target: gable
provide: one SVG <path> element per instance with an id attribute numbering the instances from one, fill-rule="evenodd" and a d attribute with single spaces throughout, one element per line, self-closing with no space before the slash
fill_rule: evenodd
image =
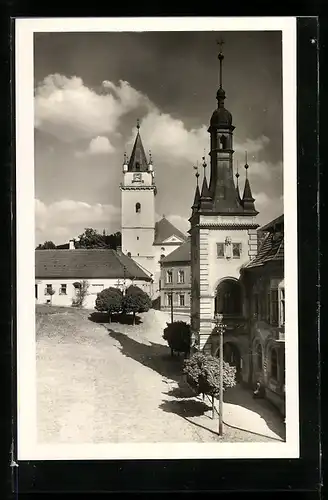
<path id="1" fill-rule="evenodd" d="M 183 239 L 175 235 L 173 235 L 168 238 L 162 241 L 162 245 L 174 243 L 179 244 L 183 243 L 184 241 Z"/>

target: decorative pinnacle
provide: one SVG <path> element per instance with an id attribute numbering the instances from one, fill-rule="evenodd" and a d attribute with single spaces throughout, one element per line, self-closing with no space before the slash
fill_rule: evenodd
<path id="1" fill-rule="evenodd" d="M 205 156 L 202 157 L 203 163 L 202 165 L 204 169 L 204 176 L 205 174 L 207 165 L 205 161 Z"/>
<path id="2" fill-rule="evenodd" d="M 247 177 L 247 173 L 249 166 L 247 162 L 247 151 L 245 151 L 245 165 L 244 167 L 246 171 L 246 179 Z"/>
<path id="3" fill-rule="evenodd" d="M 149 151 L 149 162 L 151 165 L 152 161 L 152 154 L 150 149 Z"/>
<path id="4" fill-rule="evenodd" d="M 124 164 L 127 164 L 127 155 L 125 151 L 124 154 Z"/>
<path id="5" fill-rule="evenodd" d="M 237 178 L 237 182 L 238 184 L 238 180 L 240 176 L 239 172 L 239 168 L 238 161 L 236 163 L 236 172 L 235 177 Z"/>
<path id="6" fill-rule="evenodd" d="M 196 166 L 193 166 L 194 170 L 196 170 L 195 176 L 197 181 L 197 186 L 198 184 L 198 180 L 200 175 L 198 169 L 198 161 Z"/>
<path id="7" fill-rule="evenodd" d="M 137 125 L 136 126 L 139 132 L 140 126 L 140 121 L 138 117 L 137 121 Z"/>

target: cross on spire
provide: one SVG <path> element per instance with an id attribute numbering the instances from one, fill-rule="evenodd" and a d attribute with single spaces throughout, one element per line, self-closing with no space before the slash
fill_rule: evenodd
<path id="1" fill-rule="evenodd" d="M 140 126 L 140 121 L 138 117 L 137 121 L 137 125 L 136 126 L 139 132 Z"/>

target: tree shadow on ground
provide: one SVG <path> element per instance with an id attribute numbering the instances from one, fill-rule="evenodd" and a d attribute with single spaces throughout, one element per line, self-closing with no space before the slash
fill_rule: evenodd
<path id="1" fill-rule="evenodd" d="M 121 332 L 116 331 L 106 326 L 110 336 L 120 343 L 120 350 L 123 355 L 131 358 L 145 366 L 155 371 L 162 376 L 175 381 L 179 381 L 182 375 L 182 368 L 183 358 L 175 357 L 171 357 L 169 348 L 164 345 L 151 342 L 148 345 L 137 341 Z"/>
<path id="2" fill-rule="evenodd" d="M 269 429 L 276 434 L 282 439 L 285 440 L 286 436 L 285 431 L 285 426 L 283 423 L 283 418 L 275 407 L 266 399 L 257 399 L 253 398 L 253 393 L 249 389 L 245 388 L 238 384 L 236 387 L 227 389 L 224 393 L 224 402 L 234 405 L 237 405 L 256 413 L 261 416 L 266 423 Z"/>
<path id="3" fill-rule="evenodd" d="M 205 412 L 211 409 L 210 406 L 203 402 L 191 399 L 186 399 L 188 400 L 183 400 L 179 401 L 175 400 L 165 400 L 158 406 L 164 411 L 170 413 L 174 413 L 182 417 L 187 418 L 198 417 L 204 415 Z"/>
<path id="4" fill-rule="evenodd" d="M 124 325 L 133 325 L 133 314 L 112 314 L 111 318 L 111 322 L 109 323 L 109 317 L 108 313 L 98 312 L 93 312 L 89 315 L 88 319 L 93 322 L 102 324 L 106 324 L 118 323 Z M 139 325 L 144 322 L 139 316 L 135 316 L 135 325 Z"/>
<path id="5" fill-rule="evenodd" d="M 189 386 L 185 384 L 183 386 L 182 384 L 172 389 L 166 393 L 165 394 L 169 396 L 174 397 L 178 399 L 183 399 L 194 398 L 196 395 L 195 391 Z"/>

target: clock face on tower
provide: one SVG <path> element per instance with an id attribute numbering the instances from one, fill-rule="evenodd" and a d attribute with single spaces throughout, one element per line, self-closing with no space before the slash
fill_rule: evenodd
<path id="1" fill-rule="evenodd" d="M 133 176 L 133 181 L 136 182 L 141 182 L 141 173 L 134 173 Z"/>

